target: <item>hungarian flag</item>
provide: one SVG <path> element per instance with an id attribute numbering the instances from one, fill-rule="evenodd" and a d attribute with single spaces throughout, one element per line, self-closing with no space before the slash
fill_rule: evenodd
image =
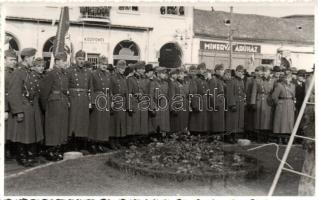
<path id="1" fill-rule="evenodd" d="M 54 40 L 53 52 L 51 58 L 50 68 L 54 66 L 53 65 L 54 55 L 59 52 L 65 52 L 68 54 L 68 58 L 70 58 L 73 52 L 72 51 L 72 47 L 70 39 L 69 28 L 70 24 L 69 17 L 69 8 L 67 7 L 62 7 L 56 35 L 55 42 Z M 67 60 L 70 61 L 70 59 Z"/>

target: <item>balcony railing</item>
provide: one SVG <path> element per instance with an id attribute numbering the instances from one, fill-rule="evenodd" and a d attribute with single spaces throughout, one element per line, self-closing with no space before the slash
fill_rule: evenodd
<path id="1" fill-rule="evenodd" d="M 111 7 L 80 7 L 80 20 L 83 21 L 99 22 L 110 23 L 110 11 Z"/>

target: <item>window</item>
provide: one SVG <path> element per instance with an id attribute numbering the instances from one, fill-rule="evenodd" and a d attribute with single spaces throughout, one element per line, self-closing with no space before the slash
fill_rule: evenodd
<path id="1" fill-rule="evenodd" d="M 99 54 L 95 54 L 89 53 L 87 55 L 87 61 L 91 63 L 92 64 L 92 68 L 94 69 L 98 68 L 97 67 L 99 56 Z"/>
<path id="2" fill-rule="evenodd" d="M 118 9 L 119 11 L 130 12 L 138 12 L 139 10 L 138 6 L 119 6 Z"/>
<path id="3" fill-rule="evenodd" d="M 160 9 L 161 16 L 162 15 L 171 15 L 184 16 L 185 14 L 184 10 L 184 6 L 169 6 L 163 7 L 163 5 Z"/>
<path id="4" fill-rule="evenodd" d="M 272 65 L 274 62 L 274 60 L 272 59 L 262 59 L 261 64 L 270 65 Z"/>

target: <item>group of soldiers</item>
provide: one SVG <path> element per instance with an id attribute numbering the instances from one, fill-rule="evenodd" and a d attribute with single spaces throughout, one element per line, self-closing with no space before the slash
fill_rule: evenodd
<path id="1" fill-rule="evenodd" d="M 306 82 L 311 75 L 303 70 L 295 70 L 289 68 L 261 66 L 256 67 L 255 72 L 248 74 L 242 65 L 237 66 L 235 70 L 227 69 L 221 64 L 217 64 L 213 70 L 207 69 L 206 64 L 192 65 L 187 69 L 183 67 L 170 69 L 162 66 L 155 67 L 142 61 L 127 65 L 126 61 L 120 59 L 114 67 L 108 63 L 107 57 L 101 55 L 96 69 L 92 69 L 86 64 L 84 51 L 80 50 L 75 55 L 76 63 L 69 65 L 67 59 L 67 54 L 63 52 L 54 55 L 54 67 L 45 72 L 44 68 L 43 59 L 35 59 L 36 49 L 32 48 L 25 48 L 20 53 L 21 60 L 18 64 L 18 56 L 14 50 L 5 50 L 5 85 L 6 153 L 7 159 L 14 156 L 18 163 L 24 166 L 33 166 L 37 161 L 37 155 L 42 154 L 49 160 L 55 161 L 63 159 L 63 152 L 86 150 L 93 154 L 119 148 L 133 144 L 149 142 L 149 138 L 156 137 L 165 137 L 172 133 L 183 134 L 205 135 L 213 139 L 222 139 L 226 142 L 234 143 L 238 138 L 248 138 L 262 142 L 266 142 L 273 137 L 278 142 L 284 142 L 292 130 L 296 114 L 299 110 L 305 93 Z"/>

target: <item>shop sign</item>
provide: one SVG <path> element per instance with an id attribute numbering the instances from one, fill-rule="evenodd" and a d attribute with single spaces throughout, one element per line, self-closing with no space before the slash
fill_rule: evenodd
<path id="1" fill-rule="evenodd" d="M 230 46 L 228 43 L 214 42 L 200 41 L 200 49 L 204 50 L 213 51 L 230 51 Z M 232 44 L 232 50 L 233 52 L 242 53 L 260 53 L 261 51 L 261 46 L 259 45 L 241 44 Z"/>
<path id="2" fill-rule="evenodd" d="M 90 37 L 84 37 L 84 42 L 89 43 L 105 43 L 105 42 L 104 38 Z"/>

